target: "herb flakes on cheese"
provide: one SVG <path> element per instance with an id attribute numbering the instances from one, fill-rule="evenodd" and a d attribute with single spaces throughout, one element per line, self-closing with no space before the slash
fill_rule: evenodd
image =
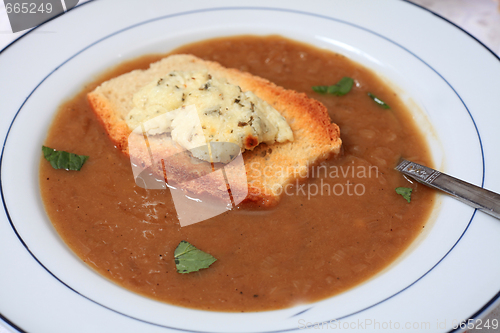
<path id="1" fill-rule="evenodd" d="M 293 141 L 293 133 L 283 116 L 270 105 L 250 91 L 243 92 L 240 87 L 229 83 L 226 79 L 213 77 L 206 71 L 191 72 L 173 71 L 166 76 L 148 84 L 138 91 L 133 97 L 133 108 L 126 117 L 126 121 L 131 130 L 147 123 L 148 135 L 167 133 L 171 132 L 173 140 L 186 149 L 190 149 L 205 140 L 192 141 L 193 129 L 197 122 L 192 119 L 192 115 L 188 116 L 179 111 L 191 105 L 195 106 L 199 120 L 206 142 L 227 142 L 237 144 L 242 150 L 247 149 L 251 150 L 260 143 L 272 144 L 278 142 Z"/>

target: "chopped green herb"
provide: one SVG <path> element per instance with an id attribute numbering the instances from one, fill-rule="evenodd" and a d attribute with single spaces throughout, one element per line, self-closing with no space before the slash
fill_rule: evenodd
<path id="1" fill-rule="evenodd" d="M 329 86 L 314 86 L 313 85 L 312 90 L 318 93 L 324 94 L 327 93 L 339 96 L 342 96 L 346 94 L 351 90 L 354 83 L 354 79 L 347 77 L 343 77 L 337 84 Z"/>
<path id="2" fill-rule="evenodd" d="M 52 148 L 42 146 L 42 151 L 46 160 L 50 162 L 51 166 L 55 169 L 63 169 L 75 171 L 79 171 L 89 156 L 75 154 L 64 151 L 58 151 Z"/>
<path id="3" fill-rule="evenodd" d="M 411 197 L 412 189 L 410 188 L 403 187 L 399 187 L 395 189 L 396 193 L 402 195 L 404 199 L 406 199 L 409 204 L 411 200 Z"/>
<path id="4" fill-rule="evenodd" d="M 390 109 L 390 106 L 388 105 L 383 101 L 371 93 L 368 93 L 368 96 L 371 98 L 379 105 L 383 108 L 386 109 Z"/>
<path id="5" fill-rule="evenodd" d="M 198 249 L 189 243 L 183 240 L 179 244 L 176 249 L 174 253 L 174 258 L 177 270 L 177 272 L 182 274 L 194 272 L 203 269 L 207 268 L 213 263 L 218 260 L 211 255 Z"/>
<path id="6" fill-rule="evenodd" d="M 312 90 L 318 93 L 323 94 L 327 93 L 328 89 L 328 86 L 312 86 Z"/>

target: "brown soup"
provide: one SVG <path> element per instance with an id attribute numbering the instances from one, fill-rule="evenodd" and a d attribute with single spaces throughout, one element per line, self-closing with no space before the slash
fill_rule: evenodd
<path id="1" fill-rule="evenodd" d="M 166 55 L 149 55 L 122 64 L 88 85 L 76 96 L 61 107 L 50 129 L 45 146 L 91 156 L 79 172 L 56 171 L 43 158 L 40 165 L 40 186 L 46 210 L 55 228 L 67 244 L 84 262 L 107 278 L 130 290 L 154 299 L 181 306 L 206 310 L 247 312 L 279 309 L 332 296 L 353 287 L 373 276 L 395 260 L 423 230 L 433 205 L 434 193 L 418 183 L 410 183 L 393 169 L 399 158 L 403 157 L 432 166 L 428 148 L 410 114 L 396 94 L 373 73 L 343 56 L 279 37 L 240 36 L 204 41 L 182 47 L 172 53 L 188 53 L 260 76 L 286 88 L 305 93 L 325 104 L 333 121 L 340 126 L 343 143 L 343 155 L 312 168 L 308 182 L 290 187 L 278 205 L 271 209 L 245 205 L 200 223 L 180 228 L 169 190 L 146 190 L 135 185 L 129 161 L 114 147 L 88 105 L 85 96 L 103 81 L 134 69 L 143 69 Z M 182 239 L 218 258 L 210 268 L 189 274 L 177 274 L 172 253 Z M 312 91 L 311 86 L 336 84 L 344 75 L 358 82 L 346 96 L 321 95 Z M 395 187 L 411 187 L 413 191 L 411 204 L 395 192 Z M 384 110 L 366 95 L 369 91 L 392 107 Z"/>

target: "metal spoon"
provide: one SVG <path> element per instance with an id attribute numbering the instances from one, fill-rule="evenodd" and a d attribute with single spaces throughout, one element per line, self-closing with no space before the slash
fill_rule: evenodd
<path id="1" fill-rule="evenodd" d="M 500 195 L 496 193 L 474 185 L 422 165 L 402 159 L 395 169 L 423 184 L 432 187 L 450 194 L 458 200 L 500 220 Z"/>

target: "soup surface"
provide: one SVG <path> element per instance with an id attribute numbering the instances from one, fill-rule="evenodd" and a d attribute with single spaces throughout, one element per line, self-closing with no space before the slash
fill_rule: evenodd
<path id="1" fill-rule="evenodd" d="M 135 69 L 143 69 L 166 55 L 148 55 L 120 65 L 84 87 L 80 93 L 60 107 L 44 144 L 53 148 L 91 156 L 80 171 L 54 170 L 44 158 L 40 165 L 40 187 L 46 210 L 55 228 L 67 244 L 84 262 L 107 278 L 128 289 L 154 299 L 186 307 L 208 310 L 241 312 L 271 310 L 319 300 L 340 293 L 372 277 L 396 259 L 423 229 L 433 206 L 434 193 L 419 183 L 410 183 L 393 169 L 401 156 L 423 164 L 432 165 L 426 143 L 413 122 L 410 114 L 396 94 L 373 73 L 343 56 L 275 36 L 241 36 L 204 41 L 182 47 L 172 53 L 188 53 L 260 76 L 286 88 L 303 92 L 325 104 L 333 121 L 340 126 L 343 143 L 343 155 L 312 168 L 309 180 L 289 187 L 277 207 L 265 209 L 247 204 L 205 221 L 181 228 L 168 190 L 147 190 L 135 185 L 129 160 L 113 146 L 86 101 L 86 95 L 103 81 Z M 182 239 L 219 259 L 207 269 L 188 274 L 177 274 L 173 252 Z M 311 86 L 336 84 L 344 75 L 355 80 L 354 88 L 345 96 L 322 95 L 312 91 Z M 401 186 L 413 188 L 410 204 L 394 190 Z M 367 96 L 369 91 L 389 105 L 391 109 L 384 109 Z"/>

